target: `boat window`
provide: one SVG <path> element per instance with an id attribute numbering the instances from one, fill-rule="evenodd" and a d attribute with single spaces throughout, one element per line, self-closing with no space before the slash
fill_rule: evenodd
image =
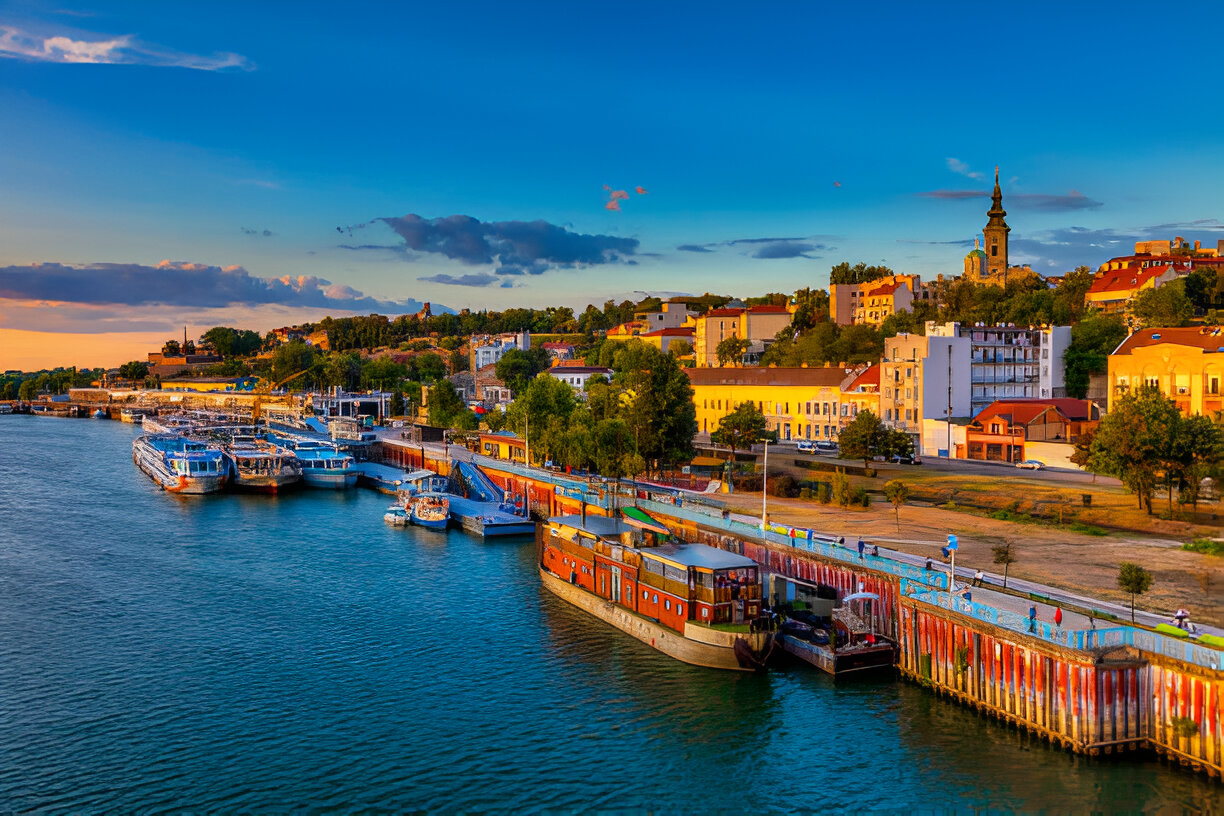
<path id="1" fill-rule="evenodd" d="M 678 615 L 684 615 L 684 609 L 683 604 L 677 603 L 676 607 L 676 611 Z"/>
<path id="2" fill-rule="evenodd" d="M 652 603 L 658 604 L 658 595 L 654 594 L 652 598 Z"/>
<path id="3" fill-rule="evenodd" d="M 671 606 L 670 601 L 669 599 L 665 599 L 664 602 L 665 610 L 670 610 Z"/>

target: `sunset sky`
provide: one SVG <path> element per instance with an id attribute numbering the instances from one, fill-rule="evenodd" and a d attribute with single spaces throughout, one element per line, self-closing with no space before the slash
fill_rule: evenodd
<path id="1" fill-rule="evenodd" d="M 830 265 L 861 260 L 931 277 L 955 273 L 984 223 L 994 166 L 1000 165 L 1014 260 L 1051 275 L 1131 251 L 1135 239 L 1185 237 L 1214 247 L 1224 235 L 1224 116 L 1218 55 L 1184 36 L 1219 29 L 1224 16 L 1217 4 L 1180 4 L 1167 20 L 1145 5 L 987 4 L 455 3 L 118 3 L 8 2 L 0 11 L 0 369 L 121 364 L 173 336 L 223 324 L 261 330 L 333 314 L 414 312 L 423 300 L 454 309 L 586 304 L 650 293 L 722 292 L 741 296 L 827 284 Z"/>

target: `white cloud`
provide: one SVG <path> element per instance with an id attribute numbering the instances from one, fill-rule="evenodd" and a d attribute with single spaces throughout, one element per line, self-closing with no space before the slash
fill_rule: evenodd
<path id="1" fill-rule="evenodd" d="M 79 38 L 62 35 L 40 36 L 11 27 L 0 27 L 0 57 L 42 62 L 69 64 L 130 64 L 212 71 L 228 69 L 250 70 L 254 67 L 245 57 L 231 53 L 217 53 L 208 56 L 183 53 L 141 44 L 130 35 L 107 38 L 87 34 Z"/>
<path id="2" fill-rule="evenodd" d="M 971 170 L 968 164 L 956 158 L 950 157 L 946 159 L 947 168 L 953 172 L 977 180 L 982 180 L 986 178 L 983 173 Z"/>

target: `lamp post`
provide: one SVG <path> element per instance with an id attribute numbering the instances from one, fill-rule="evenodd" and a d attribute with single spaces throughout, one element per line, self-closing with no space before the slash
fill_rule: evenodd
<path id="1" fill-rule="evenodd" d="M 764 445 L 763 475 L 762 486 L 762 507 L 761 528 L 763 532 L 766 530 L 767 514 L 767 491 L 768 445 L 768 438 L 764 438 Z"/>

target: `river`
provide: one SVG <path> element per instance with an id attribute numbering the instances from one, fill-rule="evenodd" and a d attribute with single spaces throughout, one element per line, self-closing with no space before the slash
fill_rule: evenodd
<path id="1" fill-rule="evenodd" d="M 540 590 L 530 542 L 481 542 L 462 533 L 386 527 L 381 517 L 389 498 L 370 491 L 304 491 L 281 496 L 177 497 L 163 492 L 131 462 L 130 442 L 139 429 L 113 421 L 0 416 L 0 810 L 53 812 L 276 811 L 552 811 L 757 812 L 896 810 L 1154 811 L 1221 810 L 1221 786 L 1150 759 L 1079 758 L 896 679 L 840 684 L 802 667 L 757 675 L 704 670 L 675 662 Z"/>

